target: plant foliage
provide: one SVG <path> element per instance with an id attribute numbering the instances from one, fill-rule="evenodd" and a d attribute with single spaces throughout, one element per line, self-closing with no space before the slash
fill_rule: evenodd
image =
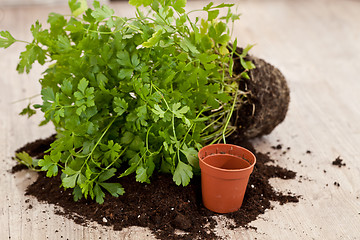
<path id="1" fill-rule="evenodd" d="M 33 105 L 34 109 L 40 109 L 45 118 L 43 124 L 51 121 L 56 128 L 57 136 L 44 158 L 37 161 L 35 167 L 28 155 L 19 155 L 18 159 L 32 168 L 45 171 L 48 177 L 61 174 L 63 188 L 73 188 L 74 200 L 90 197 L 100 203 L 104 202 L 105 190 L 115 197 L 125 192 L 120 184 L 112 181 L 113 177 L 122 177 L 135 173 L 136 181 L 148 183 L 154 171 L 172 173 L 175 184 L 186 186 L 194 174 L 199 171 L 197 152 L 205 143 L 219 141 L 234 130 L 229 121 L 233 110 L 241 101 L 238 85 L 240 81 L 232 74 L 233 62 L 237 40 L 230 47 L 231 33 L 228 25 L 240 17 L 231 11 L 232 4 L 209 4 L 201 9 L 189 12 L 185 11 L 186 0 L 129 0 L 136 8 L 136 18 L 115 17 L 113 9 L 94 0 L 93 8 L 88 8 L 85 0 L 69 0 L 70 17 L 51 12 L 48 18 L 49 28 L 45 30 L 38 21 L 30 27 L 34 39 L 26 44 L 26 50 L 21 53 L 17 71 L 29 73 L 34 63 L 46 64 L 47 68 L 40 80 L 42 103 Z M 8 32 L 3 30 L 0 34 L 0 47 L 6 48 L 18 41 Z M 251 45 L 238 58 L 245 70 L 241 75 L 246 78 L 246 71 L 255 67 L 244 59 Z M 31 115 L 35 113 L 29 104 L 21 113 Z M 207 18 L 201 19 L 194 14 L 199 11 L 207 12 Z M 222 8 L 228 9 L 226 16 L 219 16 Z"/>

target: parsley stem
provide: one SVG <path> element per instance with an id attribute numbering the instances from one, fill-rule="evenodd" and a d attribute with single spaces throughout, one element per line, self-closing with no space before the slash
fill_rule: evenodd
<path id="1" fill-rule="evenodd" d="M 148 141 L 150 131 L 153 126 L 153 125 L 147 130 L 146 139 L 146 143 L 145 141 L 147 151 L 150 152 L 151 155 L 153 153 L 149 150 L 149 146 Z"/>
<path id="2" fill-rule="evenodd" d="M 16 42 L 19 42 L 27 44 L 32 44 L 30 42 L 22 40 L 16 40 Z"/>
<path id="3" fill-rule="evenodd" d="M 38 94 L 34 95 L 30 97 L 25 98 L 17 100 L 13 102 L 10 103 L 13 104 L 27 100 L 30 100 L 39 96 L 41 96 L 41 94 Z"/>
<path id="4" fill-rule="evenodd" d="M 83 167 L 87 164 L 88 160 L 92 157 L 93 153 L 98 145 L 99 145 L 102 139 L 110 128 L 112 124 L 113 124 L 117 117 L 115 117 L 108 125 L 101 136 L 100 137 L 95 145 L 91 151 L 88 155 L 86 161 L 85 159 L 84 163 L 80 169 L 80 171 L 81 171 Z"/>
<path id="5" fill-rule="evenodd" d="M 226 145 L 226 140 L 225 133 L 231 118 L 236 104 L 237 99 L 238 89 L 235 90 L 235 95 L 233 103 L 228 117 L 224 127 L 222 137 L 223 137 L 223 141 Z"/>
<path id="6" fill-rule="evenodd" d="M 94 182 L 102 173 L 110 168 L 124 153 L 127 149 L 127 148 L 128 147 L 124 148 L 122 152 L 120 153 L 119 154 L 107 167 L 102 169 L 99 173 L 97 173 L 95 177 L 91 179 L 92 180 L 88 183 Z"/>

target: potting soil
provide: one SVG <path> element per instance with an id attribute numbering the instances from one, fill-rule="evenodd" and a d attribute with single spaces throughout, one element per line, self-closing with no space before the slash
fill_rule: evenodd
<path id="1" fill-rule="evenodd" d="M 56 213 L 73 220 L 77 223 L 86 225 L 89 221 L 95 221 L 102 225 L 112 226 L 116 231 L 131 226 L 149 227 L 156 237 L 160 239 L 219 239 L 214 229 L 217 223 L 214 217 L 220 215 L 212 212 L 203 207 L 201 196 L 201 182 L 199 176 L 195 176 L 187 187 L 176 186 L 171 175 L 156 173 L 151 179 L 151 184 L 136 183 L 134 175 L 118 179 L 111 180 L 121 182 L 127 193 L 117 198 L 107 195 L 103 204 L 99 205 L 95 201 L 83 199 L 77 202 L 73 201 L 72 191 L 59 188 L 61 181 L 60 176 L 47 178 L 44 173 L 39 173 L 38 179 L 26 189 L 26 194 L 36 197 L 40 202 L 54 204 L 58 209 Z M 231 230 L 239 227 L 252 228 L 250 223 L 266 210 L 272 208 L 271 201 L 275 201 L 281 204 L 299 201 L 299 197 L 292 194 L 277 192 L 269 183 L 270 178 L 280 178 L 286 180 L 295 178 L 295 172 L 267 163 L 274 162 L 267 155 L 255 151 L 251 143 L 237 139 L 235 134 L 228 142 L 239 145 L 251 150 L 257 156 L 257 162 L 249 180 L 242 208 L 236 212 L 223 215 L 234 222 L 225 226 Z M 41 139 L 26 145 L 17 151 L 26 151 L 32 156 L 38 158 L 43 156 L 44 152 L 54 140 L 54 135 L 46 139 Z M 20 171 L 23 167 L 15 166 L 12 171 Z M 182 230 L 182 234 L 178 234 L 177 229 Z"/>

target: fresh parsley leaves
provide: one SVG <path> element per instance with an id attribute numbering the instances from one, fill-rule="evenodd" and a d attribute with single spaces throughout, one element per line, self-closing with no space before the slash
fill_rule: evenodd
<path id="1" fill-rule="evenodd" d="M 237 39 L 230 47 L 231 35 L 230 23 L 238 19 L 239 15 L 231 13 L 232 4 L 218 4 L 210 3 L 201 9 L 185 12 L 186 0 L 130 0 L 129 3 L 137 7 L 135 19 L 115 16 L 114 11 L 94 0 L 93 8 L 88 8 L 86 0 L 68 0 L 71 16 L 52 13 L 48 16 L 49 29 L 44 29 L 38 21 L 30 29 L 33 39 L 21 54 L 17 69 L 19 73 L 29 72 L 35 62 L 49 66 L 40 79 L 42 104 L 28 105 L 20 114 L 32 116 L 37 108 L 43 112 L 45 119 L 42 124 L 53 122 L 58 135 L 43 159 L 33 159 L 25 153 L 16 154 L 17 159 L 34 170 L 45 171 L 48 177 L 61 175 L 63 188 L 73 188 L 74 199 L 91 198 L 102 204 L 107 192 L 116 197 L 125 193 L 124 189 L 113 178 L 127 176 L 134 173 L 136 181 L 150 183 L 153 172 L 158 171 L 173 174 L 173 180 L 178 185 L 186 186 L 199 169 L 197 151 L 205 144 L 219 141 L 234 130 L 229 121 L 235 107 L 241 103 L 241 95 L 238 91 L 239 77 L 233 75 L 233 61 L 240 61 L 245 70 L 240 76 L 247 77 L 247 71 L 255 66 L 244 58 L 252 46 L 246 47 L 241 55 L 236 53 Z M 0 31 L 0 48 L 7 48 L 16 42 L 24 42 L 14 38 L 8 31 Z M 198 11 L 207 13 L 207 19 L 190 18 Z M 228 8 L 227 15 L 220 16 L 221 8 Z"/>

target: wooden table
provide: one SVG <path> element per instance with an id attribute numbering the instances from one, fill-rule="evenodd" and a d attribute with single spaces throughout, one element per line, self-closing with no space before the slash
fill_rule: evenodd
<path id="1" fill-rule="evenodd" d="M 241 0 L 237 2 L 242 15 L 241 20 L 235 27 L 235 34 L 242 45 L 255 44 L 252 54 L 265 59 L 280 69 L 287 79 L 291 90 L 291 102 L 286 120 L 269 135 L 253 141 L 258 151 L 271 153 L 272 158 L 277 159 L 275 163 L 297 172 L 297 179 L 291 180 L 272 179 L 272 185 L 279 190 L 292 192 L 302 196 L 300 202 L 296 204 L 274 205 L 274 209 L 267 212 L 249 225 L 257 227 L 257 231 L 241 229 L 231 231 L 219 225 L 218 234 L 228 239 L 360 239 L 360 56 L 360 2 L 355 0 L 292 0 Z M 40 137 L 47 137 L 54 131 L 51 126 L 41 127 L 37 126 L 41 119 L 41 114 L 29 119 L 17 115 L 29 101 L 17 101 L 39 93 L 40 87 L 37 81 L 43 69 L 36 66 L 30 75 L 18 75 L 15 70 L 19 54 L 25 48 L 20 43 L 4 51 L 0 49 L 0 162 L 2 166 L 0 170 L 0 239 L 72 239 L 153 239 L 150 230 L 134 227 L 118 232 L 91 222 L 88 227 L 80 226 L 65 218 L 54 214 L 54 206 L 40 203 L 32 197 L 24 195 L 25 188 L 36 178 L 35 174 L 23 171 L 14 175 L 8 172 L 15 163 L 11 158 L 17 148 Z M 53 11 L 64 13 L 68 12 L 66 4 L 29 7 L 0 7 L 0 29 L 11 31 L 16 38 L 30 40 L 29 26 L 38 19 L 45 24 L 47 14 Z M 131 11 L 125 2 L 111 4 L 119 15 L 128 15 Z M 277 144 L 292 148 L 285 154 L 270 148 Z M 346 167 L 333 166 L 331 162 L 339 156 L 345 161 Z M 205 1 L 189 1 L 189 8 L 204 6 Z M 33 102 L 40 101 L 36 97 Z M 339 188 L 334 182 L 340 183 Z"/>

